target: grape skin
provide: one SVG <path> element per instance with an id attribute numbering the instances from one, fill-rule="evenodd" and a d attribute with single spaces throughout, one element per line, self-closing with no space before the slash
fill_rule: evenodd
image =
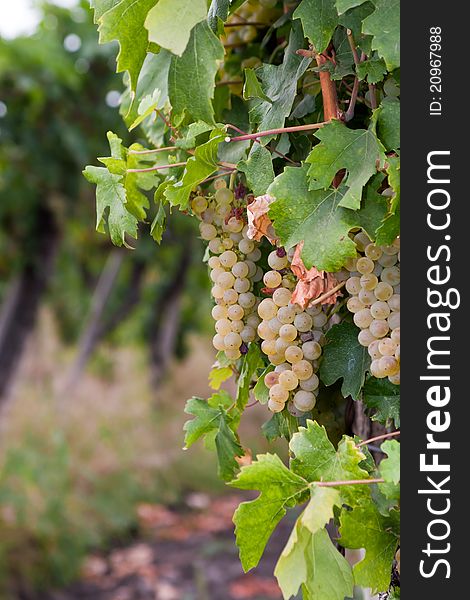
<path id="1" fill-rule="evenodd" d="M 210 276 L 213 285 L 211 293 L 216 303 L 212 310 L 212 315 L 215 321 L 216 334 L 213 339 L 214 349 L 225 352 L 228 359 L 237 360 L 243 350 L 243 344 L 247 344 L 256 340 L 259 321 L 256 312 L 256 298 L 252 291 L 254 278 L 257 273 L 257 262 L 261 256 L 257 243 L 247 237 L 247 227 L 244 219 L 239 216 L 244 199 L 237 200 L 231 190 L 227 188 L 225 182 L 218 180 L 214 186 L 216 190 L 214 196 L 204 197 L 196 194 L 191 203 L 191 208 L 200 220 L 199 227 L 201 238 L 206 241 L 211 255 L 208 261 Z"/>
<path id="2" fill-rule="evenodd" d="M 389 246 L 375 246 L 362 231 L 354 237 L 359 255 L 357 259 L 349 259 L 345 266 L 350 272 L 350 276 L 346 283 L 346 289 L 351 296 L 347 301 L 347 308 L 353 315 L 354 322 L 360 329 L 358 340 L 361 345 L 367 348 L 371 359 L 370 373 L 377 378 L 388 378 L 390 382 L 399 385 L 400 381 L 400 297 L 399 286 L 400 282 L 399 237 Z M 362 274 L 359 278 L 356 273 Z"/>

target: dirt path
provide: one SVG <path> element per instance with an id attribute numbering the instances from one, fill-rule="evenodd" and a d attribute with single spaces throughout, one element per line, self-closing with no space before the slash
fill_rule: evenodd
<path id="1" fill-rule="evenodd" d="M 278 532 L 270 542 L 260 565 L 253 573 L 243 574 L 234 542 L 232 518 L 233 511 L 240 501 L 240 496 L 227 497 L 211 501 L 205 496 L 196 495 L 188 502 L 194 507 L 183 512 L 171 510 L 159 505 L 145 505 L 138 507 L 143 534 L 142 539 L 128 546 L 114 549 L 108 555 L 94 555 L 89 557 L 84 566 L 82 579 L 67 589 L 49 594 L 47 600 L 271 600 L 282 598 L 272 573 L 278 557 L 286 541 L 292 526 L 292 521 L 281 525 Z"/>

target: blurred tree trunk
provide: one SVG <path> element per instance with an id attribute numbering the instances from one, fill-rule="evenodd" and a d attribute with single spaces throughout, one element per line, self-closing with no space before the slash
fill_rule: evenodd
<path id="1" fill-rule="evenodd" d="M 34 221 L 34 229 L 31 233 L 25 251 L 24 261 L 22 269 L 12 282 L 0 310 L 0 405 L 4 402 L 14 381 L 15 374 L 30 334 L 33 330 L 36 322 L 38 312 L 43 295 L 46 290 L 53 271 L 53 266 L 59 243 L 59 230 L 52 210 L 46 206 L 40 206 L 33 217 Z"/>
<path id="2" fill-rule="evenodd" d="M 142 284 L 146 268 L 146 261 L 128 253 L 133 261 L 127 291 L 121 302 L 113 312 L 108 315 L 107 304 L 117 279 L 122 261 L 126 255 L 125 251 L 114 249 L 110 254 L 106 263 L 99 281 L 96 287 L 92 303 L 93 307 L 85 329 L 80 338 L 77 357 L 70 370 L 65 383 L 65 390 L 69 389 L 78 381 L 95 349 L 101 340 L 113 332 L 120 323 L 127 318 L 140 301 Z"/>
<path id="3" fill-rule="evenodd" d="M 188 240 L 184 240 L 182 249 L 178 264 L 157 302 L 155 310 L 155 318 L 151 328 L 149 340 L 150 344 L 151 384 L 154 389 L 158 388 L 174 355 L 177 337 L 180 329 L 182 296 L 186 286 L 187 276 L 191 260 L 191 247 Z"/>
<path id="4" fill-rule="evenodd" d="M 125 251 L 119 248 L 113 248 L 109 254 L 95 288 L 92 299 L 90 311 L 82 334 L 78 343 L 78 350 L 76 358 L 68 373 L 65 384 L 65 392 L 73 387 L 78 381 L 90 357 L 98 342 L 102 328 L 102 323 L 107 305 L 118 277 L 125 255 Z"/>

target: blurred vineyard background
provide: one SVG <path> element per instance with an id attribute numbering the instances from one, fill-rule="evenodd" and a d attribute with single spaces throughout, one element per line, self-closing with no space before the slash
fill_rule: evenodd
<path id="1" fill-rule="evenodd" d="M 107 237 L 94 232 L 94 188 L 83 179 L 82 168 L 107 152 L 106 130 L 116 131 L 128 143 L 139 139 L 138 131 L 132 139 L 123 126 L 118 107 L 122 78 L 114 74 L 116 47 L 98 47 L 96 30 L 86 1 L 71 9 L 41 3 L 41 21 L 34 35 L 0 40 L 0 599 L 39 598 L 181 599 L 280 598 L 269 566 L 265 575 L 242 577 L 232 537 L 233 494 L 219 483 L 211 454 L 198 447 L 183 453 L 184 402 L 191 395 L 208 396 L 207 374 L 215 357 L 210 342 L 208 278 L 201 260 L 203 251 L 188 219 L 175 216 L 161 248 L 145 235 L 133 250 L 112 248 Z M 249 444 L 266 415 L 255 407 L 242 431 Z M 208 567 L 220 553 L 221 544 L 229 553 L 229 567 L 223 562 L 215 576 Z M 170 562 L 175 553 L 180 557 L 180 567 Z M 165 568 L 154 556 L 169 560 Z"/>

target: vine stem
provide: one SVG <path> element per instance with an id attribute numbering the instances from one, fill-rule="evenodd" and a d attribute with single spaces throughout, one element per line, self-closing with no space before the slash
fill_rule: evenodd
<path id="1" fill-rule="evenodd" d="M 377 483 L 383 483 L 386 481 L 382 478 L 374 478 L 376 479 L 354 480 L 332 481 L 318 481 L 311 483 L 319 487 L 331 487 L 351 485 L 369 485 Z"/>
<path id="2" fill-rule="evenodd" d="M 205 183 L 216 179 L 230 175 L 232 174 L 230 173 L 234 173 L 238 170 L 234 169 L 233 171 L 225 171 L 216 175 L 209 177 L 202 181 L 201 183 Z"/>
<path id="3" fill-rule="evenodd" d="M 179 162 L 170 164 L 154 166 L 152 167 L 136 169 L 127 169 L 126 173 L 131 173 L 148 172 L 161 170 L 169 168 L 184 166 L 188 163 L 186 161 L 184 162 Z"/>
<path id="4" fill-rule="evenodd" d="M 379 440 L 386 439 L 391 437 L 395 437 L 400 435 L 400 430 L 397 431 L 377 436 L 363 441 L 357 444 L 356 445 L 357 448 Z"/>
<path id="5" fill-rule="evenodd" d="M 298 163 L 297 163 L 287 156 L 281 152 L 276 149 L 271 149 L 272 152 L 277 155 L 291 163 L 299 167 Z M 246 132 L 242 130 L 236 126 L 229 123 L 230 124 L 226 124 L 226 127 L 232 129 L 236 131 L 242 135 L 246 135 Z"/>
<path id="6" fill-rule="evenodd" d="M 129 154 L 141 155 L 150 154 L 177 149 L 177 147 L 175 146 L 167 146 L 167 147 L 145 150 L 129 150 Z"/>
<path id="7" fill-rule="evenodd" d="M 327 292 L 326 292 L 317 298 L 312 302 L 308 306 L 311 307 L 323 302 L 323 300 L 327 299 L 343 287 L 345 286 L 346 282 L 345 280 L 337 285 Z"/>
<path id="8" fill-rule="evenodd" d="M 273 129 L 259 132 L 251 134 L 247 134 L 233 137 L 227 136 L 225 139 L 226 142 L 236 142 L 248 140 L 256 140 L 257 138 L 285 133 L 318 129 L 329 123 L 329 121 L 326 121 L 317 123 L 304 125 Z"/>

